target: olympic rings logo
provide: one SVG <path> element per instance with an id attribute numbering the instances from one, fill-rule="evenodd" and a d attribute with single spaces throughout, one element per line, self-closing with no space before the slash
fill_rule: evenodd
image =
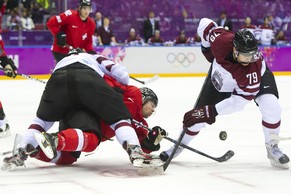
<path id="1" fill-rule="evenodd" d="M 177 54 L 173 53 L 169 53 L 167 56 L 167 60 L 171 65 L 172 63 L 174 67 L 180 67 L 178 66 L 188 67 L 195 62 L 196 58 L 195 54 L 194 53 L 190 53 L 186 54 L 181 52 Z"/>

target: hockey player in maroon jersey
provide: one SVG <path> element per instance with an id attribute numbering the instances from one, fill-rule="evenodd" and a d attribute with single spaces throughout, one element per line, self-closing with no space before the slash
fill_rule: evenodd
<path id="1" fill-rule="evenodd" d="M 15 78 L 17 75 L 17 68 L 14 63 L 12 59 L 7 57 L 7 55 L 4 49 L 4 44 L 1 34 L 0 37 L 0 64 L 3 70 L 5 75 L 9 77 Z M 0 103 L 0 137 L 5 137 L 10 135 L 10 131 L 9 130 L 10 128 L 6 117 L 3 108 L 1 101 Z"/>
<path id="2" fill-rule="evenodd" d="M 253 99 L 258 106 L 262 116 L 262 126 L 264 134 L 267 156 L 272 166 L 285 169 L 288 169 L 289 157 L 278 148 L 278 140 L 273 138 L 273 134 L 278 135 L 280 130 L 281 116 L 281 109 L 278 100 L 278 92 L 274 76 L 268 67 L 262 55 L 258 50 L 257 43 L 252 33 L 246 29 L 238 30 L 235 34 L 220 27 L 217 27 L 216 23 L 209 19 L 203 18 L 200 22 L 197 30 L 199 35 L 202 39 L 202 52 L 211 65 L 209 72 L 196 103 L 193 109 L 185 113 L 183 121 L 183 129 L 187 130 L 182 140 L 182 144 L 188 144 L 199 132 L 207 124 L 214 124 L 217 115 L 224 115 L 243 110 L 244 106 Z M 162 160 L 166 160 L 172 152 L 173 147 L 168 150 L 161 153 L 160 156 Z M 179 147 L 174 156 L 176 156 L 183 150 Z"/>
<path id="3" fill-rule="evenodd" d="M 68 10 L 64 12 L 59 15 L 53 16 L 48 20 L 47 25 L 48 28 L 51 32 L 54 37 L 54 42 L 52 48 L 52 52 L 54 57 L 57 62 L 67 55 L 70 47 L 83 49 L 87 52 L 94 52 L 92 38 L 95 28 L 95 23 L 93 19 L 89 15 L 92 9 L 90 0 L 80 0 L 79 4 L 78 11 L 72 10 Z"/>

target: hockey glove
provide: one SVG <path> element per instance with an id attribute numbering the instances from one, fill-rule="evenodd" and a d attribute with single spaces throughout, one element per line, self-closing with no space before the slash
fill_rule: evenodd
<path id="1" fill-rule="evenodd" d="M 183 122 L 184 126 L 185 126 L 188 128 L 192 126 L 197 123 L 201 123 L 205 122 L 209 124 L 211 124 L 215 122 L 215 118 L 218 114 L 214 106 L 206 105 L 206 106 L 198 108 L 195 108 L 185 113 Z"/>
<path id="2" fill-rule="evenodd" d="M 66 45 L 66 36 L 65 32 L 61 31 L 59 33 L 58 32 L 56 36 L 57 42 L 56 41 L 57 45 L 61 46 L 62 47 Z"/>
<path id="3" fill-rule="evenodd" d="M 14 61 L 10 58 L 5 57 L 7 58 L 5 59 L 1 59 L 1 66 L 3 62 L 4 70 L 4 74 L 9 77 L 14 78 L 17 76 L 17 67 L 15 66 Z"/>
<path id="4" fill-rule="evenodd" d="M 168 136 L 168 135 L 167 131 L 158 126 L 154 126 L 156 127 L 153 127 L 152 131 L 149 132 L 147 137 L 146 137 L 142 143 L 142 147 L 143 147 L 149 150 L 154 151 L 158 151 L 160 148 L 160 144 L 159 144 L 163 138 Z"/>

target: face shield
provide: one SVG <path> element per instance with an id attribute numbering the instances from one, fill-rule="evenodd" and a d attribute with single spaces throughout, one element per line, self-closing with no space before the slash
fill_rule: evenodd
<path id="1" fill-rule="evenodd" d="M 255 62 L 259 59 L 259 53 L 256 49 L 256 51 L 249 52 L 247 53 L 236 51 L 235 54 L 236 52 L 236 57 L 238 61 L 239 62 L 243 64 L 247 64 Z"/>

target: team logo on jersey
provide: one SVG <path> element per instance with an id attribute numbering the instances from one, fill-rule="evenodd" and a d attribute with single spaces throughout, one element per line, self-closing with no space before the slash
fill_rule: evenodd
<path id="1" fill-rule="evenodd" d="M 221 90 L 223 83 L 223 79 L 221 75 L 218 71 L 215 71 L 212 76 L 211 79 L 212 82 L 215 88 L 219 91 Z"/>
<path id="2" fill-rule="evenodd" d="M 87 37 L 87 33 L 86 33 L 82 36 L 82 40 L 85 40 Z"/>

